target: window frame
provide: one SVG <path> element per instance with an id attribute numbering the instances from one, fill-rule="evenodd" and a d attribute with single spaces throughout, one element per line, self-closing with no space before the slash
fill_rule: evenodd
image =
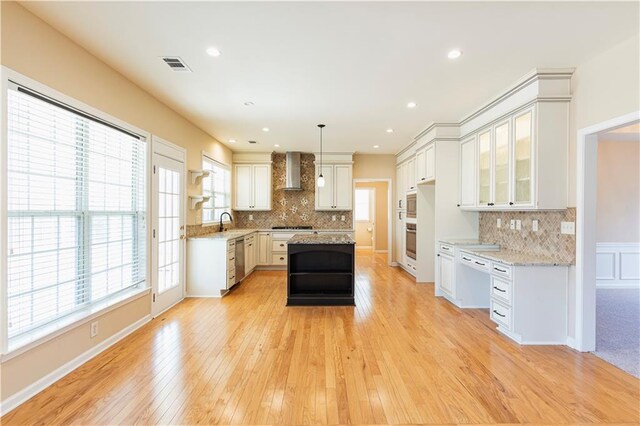
<path id="1" fill-rule="evenodd" d="M 68 316 L 63 316 L 42 327 L 33 330 L 14 337 L 18 342 L 9 346 L 8 331 L 8 275 L 8 241 L 6 237 L 0 238 L 0 352 L 3 361 L 44 343 L 64 333 L 131 301 L 150 293 L 151 275 L 150 260 L 151 252 L 151 227 L 147 225 L 143 237 L 146 244 L 144 254 L 147 260 L 144 266 L 145 280 L 127 291 L 120 292 L 92 303 Z M 139 136 L 146 145 L 144 161 L 145 165 L 145 211 L 142 217 L 146 224 L 150 224 L 151 214 L 150 208 L 151 186 L 151 133 L 132 125 L 76 99 L 4 66 L 0 66 L 0 134 L 4 141 L 8 141 L 8 90 L 11 82 L 28 88 L 66 106 Z M 8 236 L 8 144 L 3 142 L 0 146 L 0 235 Z"/>
<path id="2" fill-rule="evenodd" d="M 206 152 L 202 150 L 202 166 L 203 170 L 207 170 L 204 167 L 204 162 L 206 161 L 213 164 L 215 167 L 219 167 L 225 170 L 228 174 L 229 178 L 228 191 L 228 195 L 229 205 L 223 208 L 231 214 L 233 208 L 232 197 L 232 181 L 231 166 L 215 159 L 213 155 Z M 204 204 L 201 210 L 201 226 L 214 226 L 220 224 L 219 220 L 204 221 L 204 211 L 210 209 L 205 209 Z M 222 223 L 227 224 L 232 223 L 227 216 Z M 205 195 L 204 183 L 203 182 L 201 189 L 203 195 Z M 214 208 L 209 210 L 216 210 Z"/>

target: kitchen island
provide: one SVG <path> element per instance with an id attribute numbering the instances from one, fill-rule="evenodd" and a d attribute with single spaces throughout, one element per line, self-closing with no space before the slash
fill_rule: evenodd
<path id="1" fill-rule="evenodd" d="M 354 290 L 355 241 L 348 234 L 296 234 L 287 243 L 288 257 L 287 306 L 316 306 L 331 305 L 336 306 L 355 305 Z"/>

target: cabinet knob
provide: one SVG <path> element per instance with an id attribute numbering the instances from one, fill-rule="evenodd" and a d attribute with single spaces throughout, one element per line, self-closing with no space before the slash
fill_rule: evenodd
<path id="1" fill-rule="evenodd" d="M 280 260 L 284 260 L 284 257 L 280 257 Z"/>
<path id="2" fill-rule="evenodd" d="M 514 205 L 514 203 L 513 202 L 509 202 L 509 205 Z"/>
<path id="3" fill-rule="evenodd" d="M 426 180 L 426 178 L 422 177 L 424 178 L 421 178 L 422 181 Z"/>
<path id="4" fill-rule="evenodd" d="M 460 207 L 460 204 L 457 204 L 457 207 Z"/>

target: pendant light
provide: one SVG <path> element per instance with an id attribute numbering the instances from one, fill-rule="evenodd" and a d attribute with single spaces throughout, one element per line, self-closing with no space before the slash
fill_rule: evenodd
<path id="1" fill-rule="evenodd" d="M 317 180 L 317 186 L 321 188 L 325 186 L 325 180 L 322 173 L 322 157 L 323 153 L 322 142 L 322 138 L 323 128 L 326 126 L 323 124 L 319 124 L 317 125 L 320 129 L 320 173 Z"/>

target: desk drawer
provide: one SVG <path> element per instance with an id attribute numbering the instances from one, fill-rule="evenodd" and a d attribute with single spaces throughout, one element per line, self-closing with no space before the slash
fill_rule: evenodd
<path id="1" fill-rule="evenodd" d="M 484 272 L 490 272 L 490 266 L 491 262 L 489 261 L 467 253 L 461 253 L 460 257 L 460 261 L 464 264 Z"/>
<path id="2" fill-rule="evenodd" d="M 440 243 L 439 246 L 439 252 L 445 254 L 453 255 L 454 251 L 454 247 L 451 245 L 446 244 L 444 243 Z"/>
<path id="3" fill-rule="evenodd" d="M 505 327 L 506 329 L 511 330 L 512 312 L 510 307 L 504 305 L 493 299 L 491 299 L 490 306 L 490 316 L 491 320 Z"/>
<path id="4" fill-rule="evenodd" d="M 510 306 L 512 305 L 512 286 L 511 282 L 498 278 L 492 276 L 491 281 L 491 296 L 496 299 L 502 301 L 506 303 Z"/>
<path id="5" fill-rule="evenodd" d="M 272 254 L 272 260 L 271 264 L 274 265 L 287 265 L 287 255 L 286 253 L 283 253 L 279 254 Z"/>
<path id="6" fill-rule="evenodd" d="M 512 275 L 512 272 L 511 267 L 500 263 L 494 262 L 493 261 L 491 272 L 496 275 L 499 276 L 509 279 L 511 279 Z"/>

